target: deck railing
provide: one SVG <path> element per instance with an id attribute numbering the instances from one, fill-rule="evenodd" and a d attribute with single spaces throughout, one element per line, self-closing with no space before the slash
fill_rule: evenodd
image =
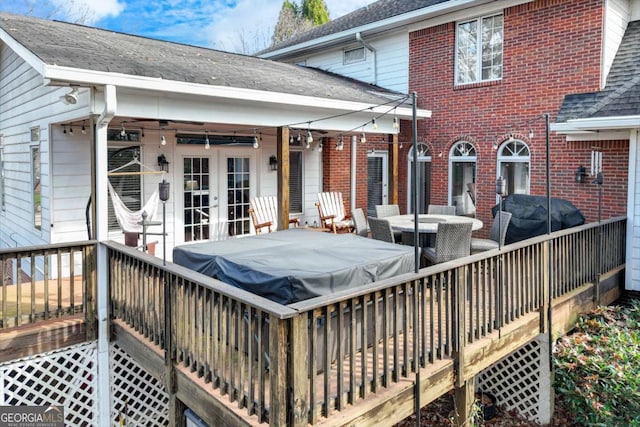
<path id="1" fill-rule="evenodd" d="M 94 319 L 95 273 L 95 242 L 90 241 L 0 250 L 0 330 L 39 322 L 84 312 Z M 91 329 L 95 323 L 91 321 Z"/>
<path id="2" fill-rule="evenodd" d="M 551 299 L 561 296 L 586 283 L 596 283 L 604 273 L 624 265 L 626 222 L 625 218 L 617 218 L 537 237 L 490 251 L 364 286 L 284 306 L 175 265 L 164 266 L 158 259 L 114 243 L 107 243 L 110 275 L 111 314 L 144 335 L 151 345 L 168 350 L 169 363 L 182 365 L 203 378 L 249 417 L 275 425 L 300 425 L 313 424 L 414 374 L 417 365 L 423 367 L 440 360 L 452 359 L 466 344 L 482 338 L 529 313 L 544 313 Z"/>

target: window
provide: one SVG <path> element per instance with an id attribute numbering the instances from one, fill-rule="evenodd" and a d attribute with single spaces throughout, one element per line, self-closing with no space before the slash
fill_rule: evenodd
<path id="1" fill-rule="evenodd" d="M 456 73 L 455 80 L 456 84 L 465 84 L 483 81 L 498 80 L 502 78 L 503 48 L 503 17 L 502 14 L 493 16 L 480 18 L 470 21 L 459 23 L 456 29 Z"/>
<path id="2" fill-rule="evenodd" d="M 363 61 L 366 59 L 364 47 L 359 47 L 354 49 L 345 50 L 343 56 L 343 60 L 344 64 L 349 64 Z"/>
<path id="3" fill-rule="evenodd" d="M 289 151 L 289 168 L 290 173 L 289 180 L 290 205 L 289 210 L 290 213 L 303 213 L 303 153 L 302 151 Z"/>
<path id="4" fill-rule="evenodd" d="M 136 211 L 141 209 L 141 180 L 140 175 L 136 174 L 128 175 L 127 174 L 110 176 L 109 180 L 115 191 L 130 210 Z M 132 146 L 121 148 L 108 148 L 108 169 L 109 171 L 122 167 L 136 158 L 140 158 L 140 146 Z M 108 202 L 108 221 L 109 231 L 118 231 L 120 230 L 110 196 Z M 118 170 L 118 172 L 141 172 L 140 165 L 135 163 Z"/>
<path id="5" fill-rule="evenodd" d="M 475 212 L 475 191 L 474 189 L 476 169 L 476 160 L 477 160 L 475 147 L 471 143 L 464 141 L 460 141 L 453 146 L 450 152 L 449 161 L 450 180 L 449 184 L 450 192 L 450 204 L 456 206 L 456 215 L 473 215 Z"/>
<path id="6" fill-rule="evenodd" d="M 502 176 L 506 181 L 507 195 L 512 194 L 529 194 L 529 175 L 530 153 L 528 147 L 524 142 L 517 140 L 510 140 L 501 147 L 498 154 L 498 176 Z"/>
<path id="7" fill-rule="evenodd" d="M 431 166 L 431 153 L 429 148 L 426 144 L 420 143 L 416 146 L 417 154 L 417 178 L 414 177 L 413 168 L 413 149 L 409 150 L 409 196 L 408 209 L 409 213 L 414 213 L 414 182 L 417 182 L 418 204 L 418 214 L 427 213 L 428 207 L 430 200 Z"/>
<path id="8" fill-rule="evenodd" d="M 2 211 L 6 211 L 5 196 L 5 174 L 4 153 L 4 149 L 0 143 L 0 207 Z M 2 135 L 0 135 L 0 142 L 3 141 Z"/>
<path id="9" fill-rule="evenodd" d="M 31 163 L 32 175 L 33 201 L 33 213 L 34 229 L 40 230 L 42 225 L 41 186 L 41 167 L 39 146 L 31 146 L 31 155 L 32 165 Z"/>

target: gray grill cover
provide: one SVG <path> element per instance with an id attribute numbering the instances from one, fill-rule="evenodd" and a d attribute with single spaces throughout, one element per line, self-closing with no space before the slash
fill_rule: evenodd
<path id="1" fill-rule="evenodd" d="M 335 234 L 296 229 L 281 231 L 242 238 L 183 245 L 173 249 L 173 262 L 285 305 L 314 297 L 392 277 L 401 274 L 412 272 L 414 267 L 414 248 L 380 241 L 350 234 Z"/>

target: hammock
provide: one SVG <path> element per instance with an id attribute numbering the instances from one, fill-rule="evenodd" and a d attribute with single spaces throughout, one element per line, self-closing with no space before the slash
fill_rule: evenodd
<path id="1" fill-rule="evenodd" d="M 130 210 L 125 204 L 112 186 L 111 182 L 107 178 L 108 188 L 117 221 L 123 232 L 128 233 L 142 233 L 143 227 L 138 223 L 142 222 L 142 214 L 146 213 L 147 217 L 146 220 L 151 221 L 155 217 L 159 203 L 159 188 L 157 187 L 142 208 L 142 209 L 135 211 Z M 126 167 L 134 164 L 139 165 L 143 168 L 149 170 L 149 168 L 143 164 L 136 158 L 125 164 L 108 172 L 108 174 L 116 174 L 116 172 Z M 133 175 L 140 174 L 140 172 L 121 172 L 120 174 L 131 174 Z M 155 170 L 150 173 L 156 173 Z"/>
<path id="2" fill-rule="evenodd" d="M 113 208 L 120 228 L 126 233 L 142 233 L 143 227 L 138 223 L 142 221 L 142 215 L 145 211 L 147 215 L 146 221 L 150 221 L 155 217 L 159 203 L 159 188 L 155 189 L 151 196 L 140 210 L 136 211 L 132 211 L 126 206 L 109 181 L 108 182 L 108 189 L 111 196 Z"/>

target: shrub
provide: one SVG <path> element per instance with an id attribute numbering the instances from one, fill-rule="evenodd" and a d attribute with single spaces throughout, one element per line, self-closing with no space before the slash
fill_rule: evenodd
<path id="1" fill-rule="evenodd" d="M 580 319 L 573 333 L 560 339 L 556 342 L 554 362 L 555 374 L 554 383 L 555 391 L 564 404 L 575 416 L 575 421 L 581 425 L 598 426 L 640 426 L 640 376 L 638 372 L 640 365 L 640 302 L 635 301 L 631 307 L 612 306 L 600 307 Z"/>

